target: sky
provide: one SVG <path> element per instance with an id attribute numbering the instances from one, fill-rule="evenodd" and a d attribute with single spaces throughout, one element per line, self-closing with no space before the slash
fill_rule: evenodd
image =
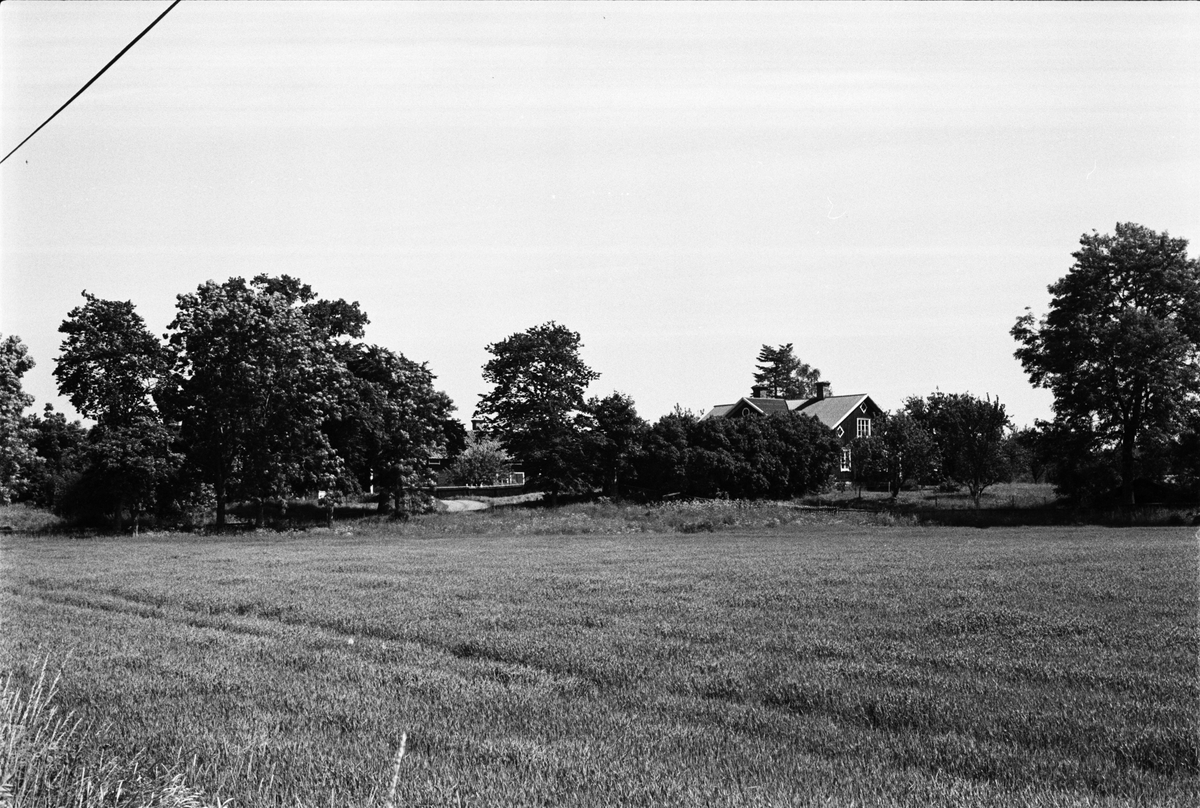
<path id="1" fill-rule="evenodd" d="M 1045 313 L 1049 285 L 1069 271 L 1081 235 L 1131 221 L 1193 241 L 1200 238 L 1200 13 L 1198 4 L 849 3 L 181 3 L 88 90 L 0 167 L 0 333 L 20 335 L 38 364 L 23 380 L 36 402 L 74 413 L 53 384 L 60 324 L 86 290 L 104 299 L 131 300 L 156 334 L 167 331 L 177 298 L 206 281 L 287 272 L 326 298 L 358 301 L 371 318 L 365 338 L 428 365 L 467 421 L 481 395 L 488 344 L 551 320 L 581 333 L 583 360 L 601 374 L 589 394 L 626 393 L 651 422 L 679 405 L 698 411 L 748 395 L 759 349 L 787 342 L 841 394 L 867 393 L 886 410 L 937 390 L 999 397 L 1018 426 L 1051 416 L 1051 395 L 1028 384 L 1009 332 L 1026 307 Z M 5 2 L 0 8 L 0 148 L 7 153 L 167 7 L 168 2 Z"/>

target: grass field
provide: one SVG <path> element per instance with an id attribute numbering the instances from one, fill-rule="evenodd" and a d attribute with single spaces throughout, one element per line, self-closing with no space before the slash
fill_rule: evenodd
<path id="1" fill-rule="evenodd" d="M 62 676 L 55 702 L 82 720 L 76 743 L 56 759 L 64 775 L 124 780 L 126 795 L 178 780 L 213 804 L 244 806 L 383 806 L 388 799 L 399 738 L 407 733 L 407 754 L 400 764 L 395 805 L 1200 805 L 1197 539 L 1194 528 L 958 529 L 835 523 L 819 515 L 721 519 L 718 508 L 701 517 L 682 507 L 621 531 L 619 520 L 585 509 L 528 516 L 468 514 L 291 534 L 259 533 L 227 538 L 169 535 L 83 539 L 1 536 L 0 667 L 27 688 L 44 658 Z M 91 804 L 121 804 L 113 792 Z"/>

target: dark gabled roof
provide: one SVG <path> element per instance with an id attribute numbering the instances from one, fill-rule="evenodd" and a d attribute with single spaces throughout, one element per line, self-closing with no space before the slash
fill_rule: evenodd
<path id="1" fill-rule="evenodd" d="M 792 402 L 781 399 L 772 399 L 764 398 L 744 397 L 733 404 L 718 405 L 705 414 L 701 419 L 725 417 L 742 408 L 743 403 L 760 414 L 784 413 L 793 409 L 789 406 Z"/>
<path id="2" fill-rule="evenodd" d="M 744 398 L 743 400 L 764 414 L 785 413 L 790 410 L 788 402 L 782 399 L 750 398 Z"/>
<path id="3" fill-rule="evenodd" d="M 835 429 L 852 414 L 859 411 L 860 407 L 866 406 L 865 416 L 870 417 L 882 410 L 865 394 L 856 394 L 852 395 L 830 396 L 820 399 L 812 398 L 800 404 L 793 410 L 816 418 L 823 424 L 831 429 Z"/>
<path id="4" fill-rule="evenodd" d="M 851 395 L 827 396 L 821 399 L 813 398 L 798 400 L 788 400 L 773 398 L 745 397 L 731 404 L 718 405 L 706 413 L 701 419 L 726 417 L 742 409 L 743 404 L 762 414 L 785 412 L 797 412 L 814 417 L 824 425 L 834 430 L 853 414 L 860 413 L 862 417 L 873 417 L 882 411 L 867 394 L 855 394 Z"/>

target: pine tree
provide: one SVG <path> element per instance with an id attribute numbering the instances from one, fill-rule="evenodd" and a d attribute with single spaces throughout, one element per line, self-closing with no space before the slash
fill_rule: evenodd
<path id="1" fill-rule="evenodd" d="M 764 344 L 757 358 L 758 364 L 754 378 L 757 385 L 763 387 L 768 397 L 790 399 L 801 399 L 810 397 L 815 394 L 816 384 L 820 379 L 820 371 L 799 360 L 794 354 L 793 344 L 789 343 L 775 348 Z"/>

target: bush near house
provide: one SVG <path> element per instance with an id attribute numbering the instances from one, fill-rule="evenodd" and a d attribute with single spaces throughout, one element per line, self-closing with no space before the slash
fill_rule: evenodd
<path id="1" fill-rule="evenodd" d="M 647 431 L 641 455 L 635 463 L 636 487 L 644 498 L 659 499 L 669 496 L 696 497 L 725 497 L 735 499 L 788 499 L 818 490 L 827 484 L 841 456 L 841 445 L 834 433 L 812 418 L 794 413 L 777 413 L 760 417 L 699 420 L 688 414 L 667 415 Z"/>

